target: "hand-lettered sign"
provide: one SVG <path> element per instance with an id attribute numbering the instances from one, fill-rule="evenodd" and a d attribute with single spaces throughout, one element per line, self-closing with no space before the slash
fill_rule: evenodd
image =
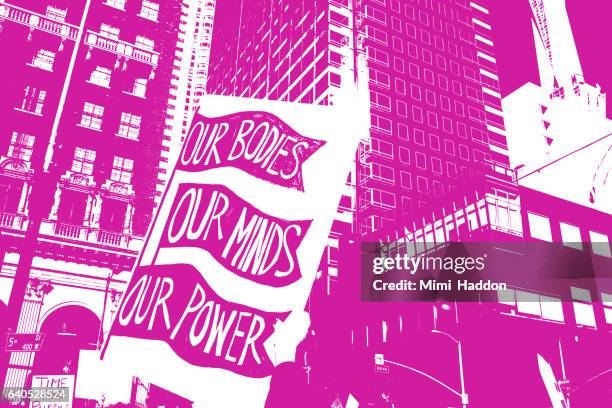
<path id="1" fill-rule="evenodd" d="M 266 112 L 242 112 L 215 118 L 208 118 L 197 114 L 191 128 L 190 137 L 187 141 L 180 157 L 177 170 L 194 171 L 229 166 L 241 169 L 255 176 L 273 183 L 303 191 L 301 166 L 324 142 L 301 135 L 273 114 Z"/>
<path id="2" fill-rule="evenodd" d="M 143 377 L 165 389 L 209 407 L 242 406 L 263 406 L 273 367 L 288 357 L 278 356 L 279 350 L 295 349 L 307 329 L 308 319 L 300 317 L 303 313 L 360 138 L 367 135 L 369 124 L 367 92 L 356 93 L 353 72 L 347 69 L 343 74 L 345 87 L 334 95 L 334 106 L 320 106 L 211 95 L 204 96 L 180 152 L 175 153 L 176 163 L 160 205 L 102 351 L 102 362 L 95 368 L 91 358 L 78 369 L 104 378 L 106 386 L 127 373 Z M 78 397 L 94 397 L 99 390 L 89 389 L 77 390 Z M 112 400 L 109 389 L 104 389 L 105 395 Z M 230 396 L 223 389 L 236 390 Z M 123 387 L 117 380 L 113 388 Z"/>

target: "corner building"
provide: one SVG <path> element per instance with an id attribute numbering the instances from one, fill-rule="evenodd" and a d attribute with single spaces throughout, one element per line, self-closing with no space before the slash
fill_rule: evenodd
<path id="1" fill-rule="evenodd" d="M 181 72 L 183 59 L 190 62 L 193 44 L 185 39 L 194 33 L 194 23 L 187 28 L 187 17 L 200 2 L 147 0 L 100 0 L 31 2 L 16 0 L 0 3 L 0 47 L 6 57 L 3 66 L 4 93 L 0 103 L 0 242 L 0 314 L 19 318 L 14 322 L 2 319 L 2 328 L 17 333 L 46 333 L 45 341 L 40 352 L 8 352 L 2 360 L 0 377 L 6 387 L 29 387 L 33 375 L 77 374 L 79 349 L 99 347 L 108 330 L 165 182 L 170 148 L 178 142 L 173 136 L 180 135 L 185 101 L 177 101 L 177 88 L 189 78 Z"/>

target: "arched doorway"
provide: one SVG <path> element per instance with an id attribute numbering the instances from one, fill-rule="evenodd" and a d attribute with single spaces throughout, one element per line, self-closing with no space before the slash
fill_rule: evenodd
<path id="1" fill-rule="evenodd" d="M 41 352 L 36 356 L 32 371 L 33 375 L 41 374 L 45 375 L 64 374 L 77 374 L 79 352 L 83 349 L 96 349 L 100 323 L 100 319 L 90 310 L 80 305 L 66 305 L 52 312 L 43 322 L 40 331 L 46 335 Z"/>

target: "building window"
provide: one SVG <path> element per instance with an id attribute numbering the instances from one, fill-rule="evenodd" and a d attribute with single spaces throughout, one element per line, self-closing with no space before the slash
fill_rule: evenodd
<path id="1" fill-rule="evenodd" d="M 17 179 L 9 177 L 0 177 L 0 212 L 5 213 L 10 213 L 14 214 L 18 212 L 20 198 L 23 186 L 23 182 Z M 6 226 L 4 219 L 1 225 Z"/>
<path id="2" fill-rule="evenodd" d="M 563 307 L 560 298 L 552 297 L 536 293 L 512 289 L 498 290 L 498 302 L 512 307 L 513 313 L 517 312 L 524 315 L 529 315 L 536 318 L 560 322 L 564 322 Z"/>
<path id="3" fill-rule="evenodd" d="M 130 113 L 122 112 L 120 124 L 119 129 L 117 134 L 119 136 L 135 140 L 137 140 L 139 135 L 141 120 L 141 116 L 135 115 Z"/>
<path id="4" fill-rule="evenodd" d="M 547 217 L 528 212 L 528 218 L 530 233 L 531 237 L 545 241 L 552 242 L 552 237 L 550 223 L 549 219 Z"/>
<path id="5" fill-rule="evenodd" d="M 120 29 L 107 24 L 101 24 L 100 31 L 100 35 L 105 36 L 105 37 L 117 40 L 119 39 Z"/>
<path id="6" fill-rule="evenodd" d="M 56 53 L 51 51 L 42 49 L 37 51 L 37 55 L 33 58 L 31 65 L 44 70 L 52 72 L 54 60 Z"/>
<path id="7" fill-rule="evenodd" d="M 153 51 L 154 45 L 154 41 L 144 36 L 137 36 L 135 46 L 149 51 Z"/>
<path id="8" fill-rule="evenodd" d="M 147 82 L 147 80 L 143 78 L 137 78 L 134 83 L 133 92 L 134 95 L 141 97 L 145 97 Z"/>
<path id="9" fill-rule="evenodd" d="M 125 6 L 126 0 L 106 0 L 105 3 L 105 4 L 109 6 L 120 10 L 125 11 Z"/>
<path id="10" fill-rule="evenodd" d="M 370 91 L 370 99 L 372 108 L 383 111 L 390 112 L 391 110 L 391 100 L 388 96 L 374 91 Z"/>
<path id="11" fill-rule="evenodd" d="M 104 111 L 104 107 L 102 106 L 87 102 L 84 104 L 83 113 L 81 119 L 80 125 L 86 127 L 97 130 L 101 130 L 102 120 L 103 115 Z"/>
<path id="12" fill-rule="evenodd" d="M 396 206 L 395 196 L 393 193 L 377 189 L 371 189 L 371 203 L 373 206 L 390 209 Z"/>
<path id="13" fill-rule="evenodd" d="M 375 180 L 392 184 L 395 182 L 394 175 L 394 169 L 390 167 L 383 165 L 379 163 L 371 163 L 371 177 Z"/>
<path id="14" fill-rule="evenodd" d="M 117 181 L 129 184 L 131 181 L 133 169 L 133 160 L 117 156 L 114 157 L 112 172 L 111 173 L 111 180 Z"/>
<path id="15" fill-rule="evenodd" d="M 79 147 L 75 148 L 74 157 L 72 162 L 71 171 L 88 175 L 92 175 L 93 171 L 93 166 L 96 156 L 96 152 L 92 150 Z"/>
<path id="16" fill-rule="evenodd" d="M 560 227 L 561 235 L 564 246 L 571 247 L 577 249 L 583 249 L 582 245 L 582 241 L 579 227 L 569 224 L 561 222 Z"/>
<path id="17" fill-rule="evenodd" d="M 109 231 L 122 234 L 124 225 L 127 208 L 127 202 L 105 198 L 102 205 L 100 217 L 100 228 L 105 231 Z"/>
<path id="18" fill-rule="evenodd" d="M 159 8 L 159 4 L 147 0 L 143 0 L 142 7 L 139 15 L 144 18 L 153 21 L 157 22 L 158 20 Z"/>
<path id="19" fill-rule="evenodd" d="M 393 144 L 377 138 L 373 137 L 371 139 L 371 145 L 372 153 L 377 154 L 386 158 L 393 159 L 394 155 L 393 148 Z"/>
<path id="20" fill-rule="evenodd" d="M 100 66 L 97 66 L 95 70 L 92 73 L 90 77 L 89 82 L 106 88 L 110 87 L 111 70 Z"/>
<path id="21" fill-rule="evenodd" d="M 41 115 L 46 95 L 46 91 L 31 86 L 27 86 L 24 90 L 24 98 L 20 108 L 21 110 Z"/>
<path id="22" fill-rule="evenodd" d="M 591 242 L 593 253 L 599 255 L 606 257 L 611 257 L 611 253 L 610 249 L 609 242 L 607 235 L 592 231 L 589 231 L 589 235 Z"/>
<path id="23" fill-rule="evenodd" d="M 579 325 L 596 328 L 596 323 L 593 306 L 591 302 L 591 295 L 589 290 L 575 287 L 571 287 L 571 293 L 573 301 L 573 305 L 576 322 Z"/>
<path id="24" fill-rule="evenodd" d="M 32 154 L 33 147 L 35 139 L 35 136 L 23 133 L 17 132 L 13 132 L 8 152 L 8 156 L 13 158 L 22 160 L 26 161 L 30 161 Z"/>
<path id="25" fill-rule="evenodd" d="M 604 316 L 607 324 L 608 324 L 612 325 L 612 295 L 607 293 L 602 292 L 601 295 L 602 303 L 604 311 Z"/>
<path id="26" fill-rule="evenodd" d="M 62 189 L 58 212 L 58 221 L 76 226 L 82 226 L 85 218 L 87 203 L 87 194 L 69 189 Z M 56 233 L 73 238 L 78 238 L 80 235 L 78 231 L 72 231 L 64 228 L 60 229 L 56 229 Z"/>

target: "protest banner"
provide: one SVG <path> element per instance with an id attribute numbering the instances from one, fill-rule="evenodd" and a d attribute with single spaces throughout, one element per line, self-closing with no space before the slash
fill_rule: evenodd
<path id="1" fill-rule="evenodd" d="M 333 97 L 333 107 L 210 95 L 204 96 L 193 120 L 135 269 L 98 362 L 83 352 L 78 371 L 87 377 L 77 382 L 77 396 L 91 398 L 103 390 L 110 400 L 125 399 L 127 373 L 141 377 L 163 388 L 206 406 L 263 406 L 274 366 L 292 357 L 280 356 L 277 350 L 295 349 L 304 336 L 309 324 L 304 310 L 347 178 L 353 164 L 359 139 L 368 136 L 369 122 L 367 83 L 364 61 L 359 61 L 359 87 L 352 66 L 343 67 L 342 86 Z M 104 379 L 95 384 L 87 379 L 91 374 Z"/>

